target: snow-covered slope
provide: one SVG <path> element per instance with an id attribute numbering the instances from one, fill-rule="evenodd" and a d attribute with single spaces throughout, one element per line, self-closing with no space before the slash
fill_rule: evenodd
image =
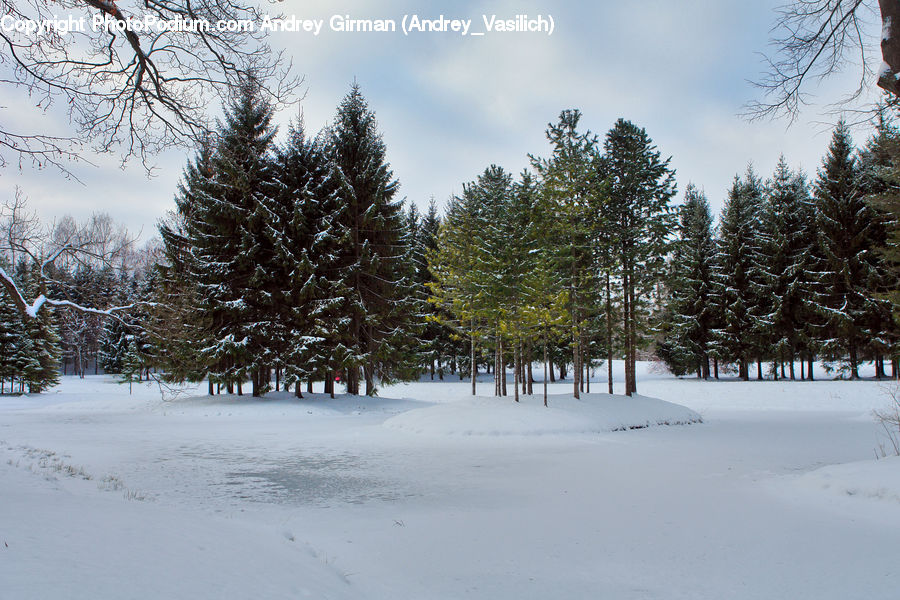
<path id="1" fill-rule="evenodd" d="M 522 396 L 517 404 L 510 398 L 494 398 L 476 397 L 408 411 L 386 420 L 384 425 L 389 428 L 428 435 L 530 435 L 604 432 L 643 428 L 658 425 L 680 425 L 701 422 L 700 415 L 682 406 L 643 396 L 625 396 L 601 394 L 584 394 L 577 400 L 570 394 L 555 394 L 548 397 L 548 407 L 543 406 L 542 395 Z"/>

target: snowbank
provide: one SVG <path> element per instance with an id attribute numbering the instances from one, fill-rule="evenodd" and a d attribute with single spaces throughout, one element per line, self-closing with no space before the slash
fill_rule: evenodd
<path id="1" fill-rule="evenodd" d="M 632 397 L 602 394 L 584 394 L 579 401 L 569 394 L 549 396 L 548 407 L 543 407 L 541 395 L 522 396 L 518 404 L 510 398 L 479 397 L 407 411 L 385 421 L 384 427 L 420 434 L 457 435 L 532 435 L 604 432 L 648 427 L 656 425 L 676 425 L 702 422 L 700 415 L 682 406 L 657 399 L 641 396 Z"/>
<path id="2" fill-rule="evenodd" d="M 855 496 L 894 503 L 900 503 L 900 457 L 890 457 L 875 461 L 866 461 L 827 466 L 805 474 L 799 478 L 798 485 L 813 490 L 826 491 L 843 496 L 851 497 Z"/>

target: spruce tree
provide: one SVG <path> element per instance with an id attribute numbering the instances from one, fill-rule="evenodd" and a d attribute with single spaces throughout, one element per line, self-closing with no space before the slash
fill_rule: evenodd
<path id="1" fill-rule="evenodd" d="M 148 327 L 160 353 L 159 361 L 166 380 L 171 382 L 198 381 L 208 377 L 208 393 L 213 395 L 216 377 L 211 371 L 214 367 L 212 353 L 202 353 L 201 349 L 215 346 L 215 341 L 211 313 L 202 302 L 197 275 L 202 263 L 195 253 L 194 239 L 201 235 L 204 227 L 203 219 L 215 191 L 213 164 L 214 147 L 210 138 L 200 142 L 196 155 L 186 166 L 175 197 L 176 210 L 169 213 L 158 228 L 163 243 L 161 260 L 155 266 L 159 273 L 159 284 L 154 290 L 154 303 L 149 312 Z"/>
<path id="2" fill-rule="evenodd" d="M 828 358 L 845 360 L 852 380 L 859 377 L 858 366 L 862 358 L 861 352 L 868 338 L 874 334 L 871 327 L 873 314 L 877 314 L 882 307 L 870 291 L 880 277 L 872 261 L 874 235 L 877 224 L 875 215 L 865 200 L 861 189 L 857 162 L 853 155 L 853 146 L 848 127 L 844 121 L 839 121 L 815 183 L 815 193 L 820 243 L 823 254 L 821 277 L 820 303 L 824 320 L 824 337 L 823 350 Z"/>
<path id="3" fill-rule="evenodd" d="M 763 276 L 763 292 L 768 300 L 768 312 L 761 321 L 768 329 L 768 344 L 777 364 L 789 363 L 789 378 L 795 379 L 794 360 L 803 343 L 804 324 L 808 317 L 808 303 L 813 294 L 814 251 L 810 246 L 814 224 L 808 209 L 808 195 L 803 178 L 791 171 L 782 154 L 767 188 L 763 216 L 766 233 L 758 263 Z"/>
<path id="4" fill-rule="evenodd" d="M 258 83 L 250 78 L 241 85 L 236 96 L 226 108 L 217 146 L 211 160 L 212 186 L 199 189 L 201 203 L 193 209 L 192 246 L 203 311 L 209 316 L 215 342 L 201 351 L 205 362 L 212 365 L 218 379 L 238 384 L 238 394 L 245 377 L 251 377 L 253 396 L 264 393 L 263 371 L 277 358 L 278 343 L 284 339 L 284 332 L 276 318 L 278 304 L 283 301 L 285 282 L 270 279 L 267 269 L 275 254 L 274 246 L 279 243 L 279 224 L 272 221 L 272 167 L 271 152 L 275 130 L 272 125 L 272 109 L 260 94 Z"/>
<path id="5" fill-rule="evenodd" d="M 277 152 L 276 179 L 276 210 L 283 227 L 284 238 L 271 276 L 282 278 L 288 284 L 289 294 L 284 303 L 276 307 L 286 328 L 284 367 L 286 385 L 295 384 L 295 395 L 301 396 L 301 381 L 315 379 L 334 380 L 330 374 L 334 367 L 334 348 L 344 327 L 337 307 L 341 304 L 342 290 L 334 282 L 335 256 L 339 249 L 338 232 L 335 225 L 338 208 L 337 188 L 321 138 L 308 138 L 301 119 L 289 129 L 286 144 Z"/>
<path id="6" fill-rule="evenodd" d="M 415 361 L 411 325 L 421 306 L 410 292 L 412 284 L 402 262 L 406 252 L 402 203 L 394 199 L 400 186 L 386 160 L 386 149 L 374 116 L 356 83 L 340 104 L 330 132 L 328 150 L 334 167 L 341 207 L 335 218 L 341 235 L 341 245 L 336 272 L 337 279 L 347 292 L 342 310 L 346 319 L 346 338 L 338 350 L 349 393 L 359 393 L 359 370 L 363 370 L 367 396 L 376 392 L 376 377 L 386 382 L 398 377 L 411 376 Z"/>
<path id="7" fill-rule="evenodd" d="M 868 204 L 873 210 L 876 220 L 872 242 L 874 251 L 869 258 L 878 272 L 878 277 L 872 283 L 871 295 L 880 300 L 880 310 L 872 311 L 871 335 L 868 346 L 874 356 L 877 377 L 885 377 L 884 354 L 888 354 L 892 367 L 892 376 L 897 377 L 900 373 L 898 362 L 898 341 L 900 337 L 900 321 L 897 310 L 900 285 L 900 262 L 898 250 L 898 215 L 900 211 L 900 186 L 897 175 L 897 166 L 900 155 L 900 133 L 888 117 L 885 110 L 881 110 L 875 132 L 859 155 L 860 186 Z"/>
<path id="8" fill-rule="evenodd" d="M 756 288 L 754 280 L 759 254 L 759 224 L 758 217 L 761 209 L 758 194 L 736 175 L 723 210 L 720 223 L 718 253 L 716 258 L 723 310 L 721 326 L 716 332 L 717 354 L 728 361 L 737 363 L 740 377 L 745 380 L 749 379 L 749 362 L 758 348 L 754 336 L 758 330 L 756 316 L 752 313 L 759 292 Z"/>
<path id="9" fill-rule="evenodd" d="M 665 347 L 669 365 L 677 375 L 694 370 L 699 378 L 708 379 L 710 375 L 710 350 L 715 322 L 713 299 L 716 249 L 713 237 L 712 217 L 705 194 L 690 183 L 685 192 L 685 200 L 680 208 L 678 238 L 674 246 L 670 284 L 671 294 L 669 298 L 667 332 Z"/>

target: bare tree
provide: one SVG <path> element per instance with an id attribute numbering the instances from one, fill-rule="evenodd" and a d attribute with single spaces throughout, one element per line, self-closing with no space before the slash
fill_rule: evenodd
<path id="1" fill-rule="evenodd" d="M 75 131 L 66 137 L 19 129 L 11 122 L 0 122 L 0 167 L 12 160 L 37 166 L 54 165 L 66 173 L 68 161 L 83 159 L 83 144 L 102 152 L 121 149 L 123 161 L 136 156 L 148 167 L 148 156 L 167 147 L 196 139 L 207 130 L 207 109 L 217 98 L 225 97 L 237 82 L 251 74 L 258 79 L 272 102 L 279 106 L 289 100 L 302 80 L 290 74 L 290 65 L 265 42 L 267 31 L 261 26 L 267 14 L 259 7 L 236 0 L 0 0 L 0 85 L 19 92 L 17 100 L 45 110 L 56 104 L 63 106 Z"/>
<path id="2" fill-rule="evenodd" d="M 843 99 L 843 103 L 857 99 L 874 81 L 896 101 L 900 101 L 898 82 L 900 75 L 900 3 L 895 0 L 795 0 L 779 8 L 772 41 L 776 52 L 766 57 L 767 69 L 762 78 L 754 84 L 762 90 L 763 100 L 748 103 L 746 114 L 749 118 L 785 115 L 792 119 L 796 118 L 802 105 L 806 104 L 809 94 L 805 91 L 813 81 L 820 81 L 837 72 L 848 64 L 859 63 L 860 75 L 857 87 Z M 877 56 L 873 51 L 875 41 L 869 26 L 879 18 L 882 24 L 881 45 L 881 67 L 876 69 Z"/>
<path id="3" fill-rule="evenodd" d="M 90 266 L 95 268 L 126 269 L 130 266 L 129 258 L 134 258 L 134 240 L 124 227 L 116 226 L 107 214 L 94 214 L 86 224 L 79 225 L 70 217 L 63 218 L 48 229 L 42 227 L 33 214 L 28 212 L 25 199 L 18 187 L 14 199 L 6 201 L 0 208 L 0 286 L 4 287 L 13 304 L 25 318 L 36 318 L 43 306 L 68 307 L 85 314 L 108 315 L 131 308 L 133 305 L 98 308 L 95 302 L 84 303 L 66 297 L 68 283 L 54 278 L 52 273 L 80 266 Z M 36 292 L 28 296 L 3 265 L 12 267 L 26 261 Z M 48 289 L 53 284 L 59 295 L 50 295 Z"/>

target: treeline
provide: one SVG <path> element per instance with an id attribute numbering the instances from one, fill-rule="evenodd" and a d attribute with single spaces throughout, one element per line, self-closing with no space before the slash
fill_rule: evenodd
<path id="1" fill-rule="evenodd" d="M 445 311 L 442 322 L 467 339 L 472 352 L 484 347 L 493 353 L 497 374 L 510 364 L 523 392 L 531 394 L 532 362 L 543 361 L 546 383 L 554 362 L 572 366 L 574 395 L 590 390 L 590 369 L 607 360 L 608 390 L 612 394 L 612 359 L 625 358 L 625 393 L 635 393 L 635 358 L 641 349 L 647 358 L 660 357 L 674 374 L 718 378 L 721 372 L 734 372 L 747 381 L 754 361 L 757 377 L 813 379 L 816 360 L 838 363 L 849 378 L 858 378 L 861 361 L 874 361 L 876 377 L 898 376 L 898 200 L 900 193 L 900 134 L 884 118 L 863 150 L 855 150 L 846 124 L 838 124 L 820 170 L 811 184 L 781 158 L 773 176 L 765 182 L 749 166 L 744 177 L 736 176 L 716 227 L 705 194 L 689 184 L 680 207 L 669 204 L 674 194 L 673 174 L 642 128 L 620 119 L 602 140 L 578 131 L 579 111 L 564 111 L 546 132 L 553 151 L 548 158 L 532 157 L 532 169 L 516 177 L 493 165 L 451 200 L 431 261 L 434 278 L 432 300 Z M 495 376 L 495 394 L 506 395 L 505 376 Z"/>
<path id="2" fill-rule="evenodd" d="M 874 361 L 876 377 L 887 377 L 886 361 L 891 364 L 891 377 L 898 377 L 898 326 L 896 306 L 898 284 L 897 223 L 900 134 L 882 118 L 876 132 L 863 149 L 855 151 L 847 126 L 839 122 L 815 180 L 810 184 L 802 173 L 791 171 L 782 155 L 771 178 L 764 183 L 750 167 L 744 176 L 735 178 L 716 229 L 704 194 L 691 185 L 685 193 L 667 286 L 669 293 L 661 320 L 662 338 L 656 350 L 675 374 L 695 373 L 701 378 L 718 377 L 721 365 L 734 365 L 741 379 L 750 379 L 750 364 L 756 362 L 756 377 L 813 379 L 815 360 L 839 361 L 849 378 L 857 379 L 862 360 Z"/>
<path id="3" fill-rule="evenodd" d="M 355 84 L 339 106 L 332 124 L 311 136 L 297 120 L 279 143 L 272 112 L 253 81 L 247 81 L 228 105 L 216 135 L 204 141 L 185 169 L 173 210 L 160 224 L 161 241 L 137 253 L 127 233 L 102 214 L 81 225 L 66 217 L 42 234 L 18 198 L 4 207 L 1 265 L 33 299 L 44 293 L 78 306 L 54 305 L 28 320 L 4 296 L 0 308 L 0 392 L 39 391 L 57 382 L 60 368 L 82 375 L 93 366 L 135 381 L 155 373 L 172 382 L 209 380 L 209 392 L 243 393 L 248 381 L 253 395 L 291 387 L 298 397 L 318 380 L 333 395 L 338 379 L 349 393 L 376 394 L 377 385 L 422 375 L 471 377 L 473 394 L 479 369 L 494 373 L 494 394 L 531 394 L 541 362 L 544 383 L 571 375 L 574 395 L 589 392 L 591 371 L 605 365 L 612 394 L 612 361 L 625 358 L 625 393 L 635 394 L 637 358 L 662 358 L 673 373 L 708 378 L 735 371 L 742 379 L 770 377 L 812 379 L 816 360 L 840 363 L 847 376 L 857 378 L 861 361 L 874 361 L 877 377 L 898 376 L 900 133 L 884 119 L 863 149 L 855 150 L 846 125 L 839 123 L 817 176 L 810 182 L 782 159 L 766 182 L 750 168 L 735 178 L 717 226 L 703 191 L 690 184 L 676 207 L 674 172 L 643 128 L 621 118 L 602 138 L 580 128 L 581 112 L 567 109 L 547 129 L 548 156 L 530 155 L 530 167 L 516 176 L 493 164 L 453 197 L 441 217 L 433 200 L 423 216 L 412 203 L 404 210 L 374 115 Z M 95 309 L 111 306 L 129 307 L 112 315 Z"/>

